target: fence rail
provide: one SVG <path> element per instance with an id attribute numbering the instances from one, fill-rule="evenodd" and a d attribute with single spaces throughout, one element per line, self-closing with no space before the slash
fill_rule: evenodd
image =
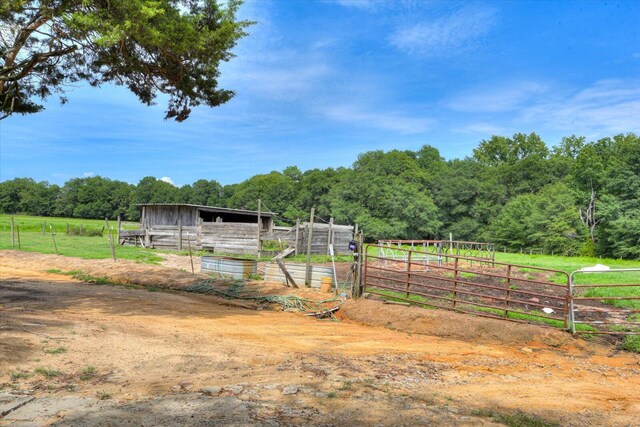
<path id="1" fill-rule="evenodd" d="M 575 270 L 570 276 L 570 320 L 572 334 L 583 334 L 636 335 L 640 334 L 640 277 L 640 268 L 614 269 L 590 269 Z M 576 283 L 576 277 L 591 274 L 601 275 L 614 274 L 628 275 L 630 280 L 638 280 L 638 283 L 580 284 Z M 580 325 L 586 325 L 598 330 L 584 331 L 575 328 Z M 603 303 L 607 305 L 607 309 L 603 310 L 600 304 L 593 303 Z"/>
<path id="2" fill-rule="evenodd" d="M 388 241 L 380 245 L 367 245 L 365 252 L 363 283 L 363 292 L 381 296 L 385 298 L 417 305 L 439 308 L 475 315 L 543 326 L 566 330 L 576 334 L 640 335 L 640 268 L 622 269 L 588 268 L 568 274 L 564 271 L 498 262 L 486 258 L 470 257 L 439 253 L 434 257 L 432 241 L 420 241 L 421 250 L 416 249 L 416 240 L 410 249 L 406 247 L 406 241 Z M 575 277 L 591 273 L 601 274 L 612 273 L 631 275 L 625 281 L 622 277 L 609 278 L 617 283 L 577 283 Z"/>
<path id="3" fill-rule="evenodd" d="M 495 261 L 495 244 L 484 242 L 458 241 L 448 240 L 379 240 L 378 243 L 380 255 L 385 255 L 394 258 L 402 259 L 404 249 L 415 251 L 422 255 L 414 255 L 414 259 L 421 258 L 425 260 L 441 263 L 443 259 L 454 255 L 486 261 Z"/>
<path id="4" fill-rule="evenodd" d="M 441 308 L 471 314 L 523 323 L 535 323 L 554 328 L 569 329 L 569 307 L 568 303 L 569 287 L 569 275 L 563 271 L 496 262 L 492 259 L 460 256 L 450 254 L 442 255 L 434 262 L 425 256 L 433 253 L 402 247 L 402 241 L 400 248 L 396 247 L 390 257 L 388 244 L 367 246 L 363 282 L 364 292 L 414 304 Z M 553 282 L 545 278 L 550 273 L 562 278 L 561 283 Z M 370 254 L 377 249 L 378 255 Z"/>

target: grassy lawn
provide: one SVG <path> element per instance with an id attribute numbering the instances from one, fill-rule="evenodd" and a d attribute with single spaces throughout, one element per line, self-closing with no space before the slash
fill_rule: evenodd
<path id="1" fill-rule="evenodd" d="M 45 233 L 49 233 L 53 230 L 56 233 L 65 233 L 68 224 L 71 227 L 81 227 L 91 229 L 101 229 L 106 226 L 105 219 L 83 219 L 71 218 L 49 217 L 43 217 L 22 215 L 12 215 L 0 214 L 0 231 L 10 231 L 10 218 L 13 216 L 15 225 L 19 227 L 20 232 L 41 232 L 44 224 L 45 226 Z M 129 222 L 122 222 L 123 229 L 134 229 L 138 228 L 139 223 Z M 109 223 L 111 230 L 117 230 L 117 220 L 110 220 Z"/>
<path id="2" fill-rule="evenodd" d="M 41 217 L 18 215 L 14 215 L 14 224 L 19 231 L 20 250 L 48 254 L 58 254 L 86 259 L 106 259 L 112 256 L 104 220 L 63 218 Z M 116 258 L 125 259 L 148 263 L 157 263 L 163 260 L 155 251 L 136 247 L 124 247 L 116 245 Z M 0 215 L 0 249 L 18 249 L 18 237 L 16 231 L 15 240 L 15 247 L 12 246 L 9 215 Z M 82 227 L 86 230 L 100 231 L 104 228 L 102 235 L 84 236 L 66 235 L 67 226 L 72 227 Z M 109 224 L 113 233 L 114 241 L 117 242 L 117 222 L 111 220 Z M 123 228 L 137 228 L 137 224 L 129 223 L 123 223 Z M 42 234 L 43 224 L 46 232 Z"/>

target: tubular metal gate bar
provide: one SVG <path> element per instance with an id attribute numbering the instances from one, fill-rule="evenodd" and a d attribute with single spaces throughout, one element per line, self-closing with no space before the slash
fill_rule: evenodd
<path id="1" fill-rule="evenodd" d="M 475 315 L 524 323 L 534 323 L 544 326 L 568 330 L 569 306 L 569 275 L 562 271 L 496 262 L 492 260 L 474 257 L 466 257 L 448 254 L 442 257 L 438 263 L 428 262 L 423 251 L 402 248 L 394 250 L 402 252 L 401 256 L 385 257 L 384 245 L 367 245 L 365 251 L 366 257 L 364 262 L 363 291 L 393 299 L 419 305 L 441 308 Z M 554 283 L 539 277 L 551 273 L 562 276 L 564 283 Z M 370 248 L 378 248 L 378 255 L 370 255 Z"/>
<path id="2" fill-rule="evenodd" d="M 601 334 L 624 335 L 640 335 L 640 283 L 594 284 L 575 284 L 575 275 L 588 274 L 596 274 L 640 272 L 640 268 L 616 269 L 605 268 L 601 269 L 588 268 L 575 271 L 569 277 L 570 295 L 570 322 L 572 334 Z M 593 304 L 595 302 L 602 302 L 608 305 L 606 310 Z M 583 330 L 576 330 L 576 325 L 588 325 L 593 327 Z M 608 289 L 608 296 L 596 295 L 603 289 Z M 628 289 L 629 295 L 614 295 Z M 604 328 L 604 330 L 590 330 L 595 327 Z M 580 314 L 581 320 L 576 320 L 576 313 Z"/>
<path id="3" fill-rule="evenodd" d="M 456 241 L 450 240 L 379 240 L 377 244 L 383 247 L 379 252 L 383 253 L 396 255 L 396 250 L 408 249 L 421 252 L 423 257 L 427 258 L 436 259 L 440 262 L 442 256 L 447 257 L 453 255 L 478 259 L 495 261 L 495 244 L 484 242 Z"/>

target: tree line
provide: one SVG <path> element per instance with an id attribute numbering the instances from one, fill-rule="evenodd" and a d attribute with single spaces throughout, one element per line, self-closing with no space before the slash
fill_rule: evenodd
<path id="1" fill-rule="evenodd" d="M 145 177 L 135 185 L 98 176 L 72 179 L 60 186 L 27 178 L 18 178 L 0 183 L 0 212 L 87 218 L 114 218 L 119 214 L 129 220 L 139 220 L 139 203 L 184 203 L 256 210 L 258 198 L 271 210 L 278 213 L 280 223 L 294 223 L 296 218 L 307 218 L 310 208 L 314 207 L 321 218 L 333 217 L 337 223 L 359 224 L 369 240 L 384 238 L 420 239 L 448 237 L 450 233 L 458 240 L 488 241 L 511 250 L 525 249 L 548 253 L 640 259 L 640 137 L 631 132 L 588 142 L 584 137 L 568 136 L 550 149 L 538 135 L 517 133 L 511 137 L 495 136 L 480 142 L 471 155 L 463 159 L 445 160 L 436 148 L 426 145 L 416 151 L 372 151 L 361 154 L 350 168 L 313 169 L 303 172 L 295 166 L 252 177 L 243 182 L 224 186 L 214 180 L 201 179 L 191 184 L 178 187 L 153 177 Z"/>

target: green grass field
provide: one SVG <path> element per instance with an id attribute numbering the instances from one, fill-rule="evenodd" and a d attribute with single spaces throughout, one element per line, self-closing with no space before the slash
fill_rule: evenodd
<path id="1" fill-rule="evenodd" d="M 56 233 L 65 233 L 67 226 L 78 227 L 82 226 L 89 229 L 101 229 L 106 226 L 105 219 L 84 219 L 70 218 L 44 217 L 21 215 L 12 215 L 0 214 L 0 232 L 10 231 L 10 218 L 14 217 L 14 225 L 19 227 L 20 232 L 42 232 L 43 225 L 47 234 L 52 231 Z M 134 229 L 138 227 L 138 223 L 128 222 L 123 222 L 121 226 L 125 229 Z M 117 220 L 110 220 L 109 223 L 111 229 L 115 230 L 117 227 Z"/>
<path id="2" fill-rule="evenodd" d="M 10 230 L 10 215 L 0 215 L 0 249 L 18 249 L 29 252 L 35 252 L 49 254 L 58 254 L 86 259 L 104 259 L 112 257 L 105 220 L 38 217 L 18 215 L 13 216 L 16 229 L 13 242 Z M 126 259 L 148 263 L 156 263 L 164 259 L 157 255 L 157 251 L 136 247 L 115 245 L 116 257 L 120 259 Z M 105 227 L 102 237 L 96 236 L 82 236 L 66 235 L 67 224 L 77 227 L 81 225 L 89 229 L 99 230 Z M 114 240 L 117 245 L 117 222 L 110 222 Z M 127 223 L 125 228 L 137 228 L 136 224 Z M 42 235 L 43 224 L 45 231 Z"/>

